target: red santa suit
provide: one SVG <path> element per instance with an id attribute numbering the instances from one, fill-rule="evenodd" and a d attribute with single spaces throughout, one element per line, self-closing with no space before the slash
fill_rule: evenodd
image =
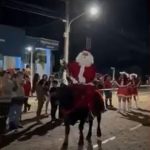
<path id="1" fill-rule="evenodd" d="M 80 64 L 79 60 L 78 62 L 78 57 L 77 57 L 75 62 L 70 63 L 68 66 L 68 70 L 70 74 L 71 80 L 72 78 L 73 83 L 72 87 L 76 94 L 75 97 L 75 102 L 74 107 L 77 108 L 82 107 L 90 109 L 94 108 L 93 107 L 92 99 L 94 98 L 95 91 L 95 87 L 93 83 L 96 73 L 95 69 L 93 65 L 93 61 L 92 59 L 91 64 L 86 65 L 86 63 L 82 65 L 82 63 Z M 91 58 L 92 56 L 88 51 L 87 54 L 90 55 Z M 86 54 L 86 51 L 84 51 L 79 54 L 79 55 L 85 52 Z M 82 56 L 80 57 L 82 58 Z M 82 59 L 80 60 L 82 61 Z M 84 60 L 84 57 L 83 58 Z"/>
<path id="2" fill-rule="evenodd" d="M 95 73 L 96 73 L 95 69 L 93 65 L 88 67 L 83 67 L 83 68 L 76 62 L 72 62 L 74 63 L 70 63 L 68 67 L 70 75 L 71 75 L 71 79 L 72 78 L 74 83 L 82 83 L 81 79 L 82 77 L 85 78 L 85 82 L 83 83 L 87 84 L 92 83 L 95 77 Z"/>

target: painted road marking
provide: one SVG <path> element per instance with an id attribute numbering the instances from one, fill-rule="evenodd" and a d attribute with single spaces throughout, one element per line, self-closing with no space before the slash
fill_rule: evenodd
<path id="1" fill-rule="evenodd" d="M 130 128 L 130 131 L 133 131 L 141 127 L 142 125 L 143 124 L 138 124 L 137 126 Z"/>
<path id="2" fill-rule="evenodd" d="M 116 137 L 114 136 L 112 137 L 107 139 L 103 141 L 102 140 L 102 144 L 104 144 L 110 141 L 112 141 L 116 139 Z M 96 144 L 92 146 L 94 147 L 92 148 L 97 148 L 98 146 L 98 144 Z"/>

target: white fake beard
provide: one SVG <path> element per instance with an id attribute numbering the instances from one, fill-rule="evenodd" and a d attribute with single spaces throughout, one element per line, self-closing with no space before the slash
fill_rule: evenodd
<path id="1" fill-rule="evenodd" d="M 91 66 L 94 62 L 94 60 L 93 56 L 89 53 L 88 52 L 88 56 L 85 56 L 81 53 L 83 52 L 79 53 L 77 57 L 76 58 L 76 62 L 79 63 L 80 66 L 84 66 L 87 67 Z"/>

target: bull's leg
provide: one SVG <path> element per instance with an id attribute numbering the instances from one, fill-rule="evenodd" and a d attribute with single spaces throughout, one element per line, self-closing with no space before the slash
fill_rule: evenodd
<path id="1" fill-rule="evenodd" d="M 101 113 L 98 113 L 97 118 L 97 124 L 98 122 L 97 131 L 97 138 L 100 139 L 101 137 L 101 130 L 100 126 L 101 120 Z"/>
<path id="2" fill-rule="evenodd" d="M 89 142 L 91 142 L 92 130 L 93 123 L 93 119 L 90 119 L 89 122 L 89 128 L 88 133 L 86 137 L 86 140 Z"/>
<path id="3" fill-rule="evenodd" d="M 84 146 L 84 138 L 83 131 L 85 120 L 80 120 L 79 128 L 79 132 L 80 136 L 79 134 L 79 140 L 78 145 L 82 146 L 83 144 Z"/>
<path id="4" fill-rule="evenodd" d="M 65 137 L 63 145 L 63 147 L 67 147 L 68 145 L 68 141 L 70 129 L 70 125 L 67 123 L 65 123 Z"/>

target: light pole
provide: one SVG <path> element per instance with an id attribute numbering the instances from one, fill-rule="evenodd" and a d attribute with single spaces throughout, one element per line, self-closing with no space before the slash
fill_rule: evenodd
<path id="1" fill-rule="evenodd" d="M 115 67 L 111 67 L 112 73 L 112 79 L 114 82 L 115 78 Z"/>
<path id="2" fill-rule="evenodd" d="M 31 67 L 30 78 L 31 86 L 32 86 L 33 72 L 33 47 L 29 46 L 30 47 L 26 47 L 26 49 L 30 54 L 30 69 Z"/>
<path id="3" fill-rule="evenodd" d="M 65 20 L 62 21 L 65 22 L 65 26 L 64 39 L 64 60 L 66 64 L 68 64 L 69 58 L 69 44 L 70 32 L 71 24 L 75 21 L 79 19 L 81 17 L 87 14 L 90 14 L 92 16 L 96 16 L 99 12 L 99 11 L 98 7 L 94 6 L 90 7 L 89 10 L 82 13 L 78 15 L 70 20 L 69 11 L 69 0 L 66 0 L 65 5 L 66 3 L 66 16 Z M 66 70 L 64 70 L 63 73 L 63 81 L 66 81 L 67 83 L 66 78 Z"/>
<path id="4" fill-rule="evenodd" d="M 99 12 L 99 11 L 98 7 L 94 6 L 90 7 L 89 10 L 82 13 L 78 15 L 72 19 L 70 21 L 69 14 L 69 2 L 70 1 L 66 0 L 66 19 L 62 21 L 65 22 L 65 26 L 64 39 L 65 37 L 64 46 L 64 59 L 66 63 L 68 63 L 69 57 L 69 40 L 70 36 L 68 35 L 70 35 L 70 31 L 71 25 L 73 22 L 77 20 L 81 17 L 87 14 L 90 14 L 92 16 L 96 16 Z"/>

